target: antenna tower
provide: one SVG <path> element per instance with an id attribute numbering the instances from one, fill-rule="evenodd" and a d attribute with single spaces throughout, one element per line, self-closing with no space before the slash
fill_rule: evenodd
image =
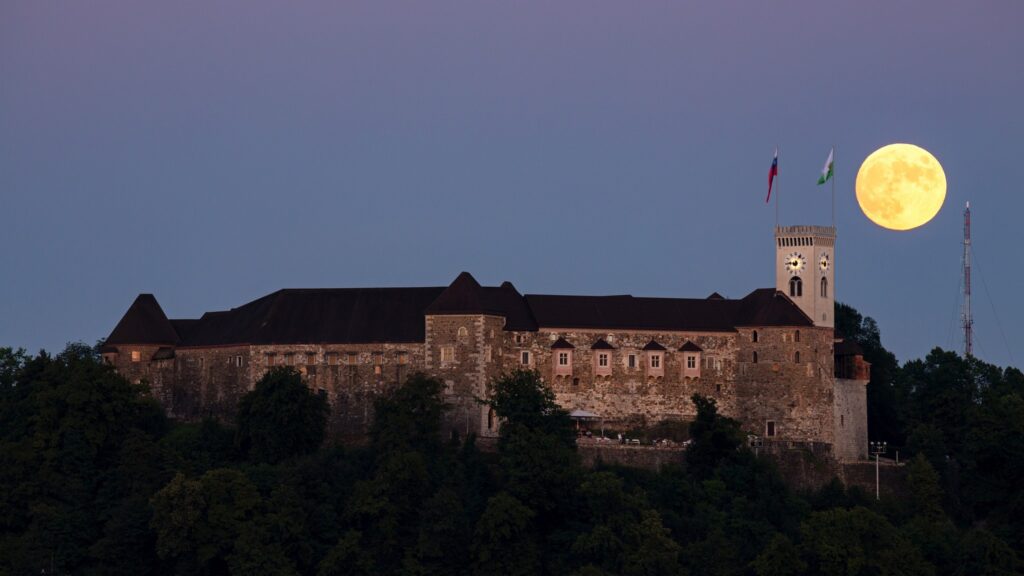
<path id="1" fill-rule="evenodd" d="M 963 267 L 964 297 L 962 320 L 964 335 L 964 351 L 965 357 L 973 356 L 973 320 L 971 312 L 971 264 L 970 260 L 971 244 L 971 219 L 969 202 L 968 200 L 964 213 Z"/>

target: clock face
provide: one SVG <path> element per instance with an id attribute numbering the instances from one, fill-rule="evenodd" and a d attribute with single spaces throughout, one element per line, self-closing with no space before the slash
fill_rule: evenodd
<path id="1" fill-rule="evenodd" d="M 806 265 L 806 260 L 802 254 L 794 252 L 787 256 L 784 262 L 785 269 L 794 275 L 800 274 L 804 269 Z"/>
<path id="2" fill-rule="evenodd" d="M 819 265 L 820 269 L 824 272 L 828 271 L 830 265 L 830 261 L 829 256 L 826 252 L 826 254 L 822 254 L 819 261 Z"/>

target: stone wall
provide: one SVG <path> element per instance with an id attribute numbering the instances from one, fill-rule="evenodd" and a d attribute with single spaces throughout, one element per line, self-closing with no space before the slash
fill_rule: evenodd
<path id="1" fill-rule="evenodd" d="M 555 393 L 557 401 L 567 410 L 582 409 L 601 415 L 609 429 L 622 429 L 642 422 L 653 423 L 668 419 L 692 419 L 696 411 L 690 397 L 696 393 L 715 399 L 724 412 L 735 412 L 734 376 L 736 367 L 734 349 L 735 333 L 686 333 L 642 331 L 616 332 L 589 330 L 541 330 L 536 332 L 510 332 L 505 335 L 507 353 L 504 362 L 511 367 L 537 369 Z M 688 340 L 704 349 L 697 356 L 699 376 L 684 376 L 685 353 L 677 350 Z M 595 375 L 596 353 L 610 353 L 611 375 Z M 557 352 L 570 353 L 571 372 L 555 375 Z M 600 338 L 614 346 L 614 350 L 592 350 L 591 346 Z M 561 337 L 576 348 L 552 350 L 551 345 Z M 652 340 L 665 347 L 664 351 L 646 352 L 642 349 Z M 660 355 L 660 371 L 650 369 L 650 356 L 655 353 Z M 523 352 L 529 352 L 530 364 L 522 364 Z M 628 363 L 631 354 L 636 364 L 631 368 Z"/>
<path id="2" fill-rule="evenodd" d="M 833 411 L 834 395 L 832 348 L 833 332 L 831 328 L 802 328 L 798 330 L 783 328 L 744 328 L 739 330 L 737 353 L 739 359 L 736 389 L 738 404 L 736 412 L 724 414 L 738 418 L 747 430 L 769 438 L 769 421 L 774 424 L 775 437 L 789 440 L 831 443 L 834 437 Z"/>
<path id="3" fill-rule="evenodd" d="M 834 447 L 836 458 L 846 461 L 865 460 L 868 456 L 867 452 L 868 444 L 866 389 L 867 380 L 835 379 L 835 396 L 834 417 L 836 432 Z"/>

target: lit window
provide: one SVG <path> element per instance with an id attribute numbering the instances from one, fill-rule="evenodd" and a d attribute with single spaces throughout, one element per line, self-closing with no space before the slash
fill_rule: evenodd
<path id="1" fill-rule="evenodd" d="M 801 278 L 797 277 L 792 277 L 789 283 L 790 297 L 802 297 L 802 282 Z"/>
<path id="2" fill-rule="evenodd" d="M 569 366 L 569 356 L 567 352 L 558 352 L 558 364 L 561 366 Z"/>
<path id="3" fill-rule="evenodd" d="M 358 362 L 358 354 L 353 352 L 346 353 L 346 364 L 355 366 Z"/>
<path id="4" fill-rule="evenodd" d="M 530 365 L 530 352 L 524 350 L 521 354 L 521 365 L 526 366 Z"/>
<path id="5" fill-rule="evenodd" d="M 461 339 L 468 337 L 468 330 L 467 328 L 463 326 L 458 328 L 458 337 Z"/>
<path id="6" fill-rule="evenodd" d="M 607 353 L 600 353 L 598 356 L 598 366 L 603 367 L 607 367 L 609 364 L 609 358 Z"/>
<path id="7" fill-rule="evenodd" d="M 397 363 L 400 365 L 404 365 L 408 364 L 409 360 L 408 353 L 404 352 L 399 352 L 397 355 Z"/>
<path id="8" fill-rule="evenodd" d="M 329 365 L 336 365 L 338 362 L 338 356 L 336 352 L 327 352 L 325 355 L 326 363 Z"/>
<path id="9" fill-rule="evenodd" d="M 131 361 L 134 362 L 139 362 L 141 359 L 141 355 L 140 351 L 136 350 L 132 350 L 131 353 Z"/>
<path id="10" fill-rule="evenodd" d="M 441 348 L 441 363 L 454 362 L 454 348 L 451 346 L 446 346 Z"/>

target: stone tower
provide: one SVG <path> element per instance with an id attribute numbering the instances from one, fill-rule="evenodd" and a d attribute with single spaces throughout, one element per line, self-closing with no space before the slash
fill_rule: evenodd
<path id="1" fill-rule="evenodd" d="M 822 226 L 786 226 L 775 228 L 776 254 L 776 288 L 789 296 L 817 326 L 834 328 L 834 268 L 835 228 Z"/>

